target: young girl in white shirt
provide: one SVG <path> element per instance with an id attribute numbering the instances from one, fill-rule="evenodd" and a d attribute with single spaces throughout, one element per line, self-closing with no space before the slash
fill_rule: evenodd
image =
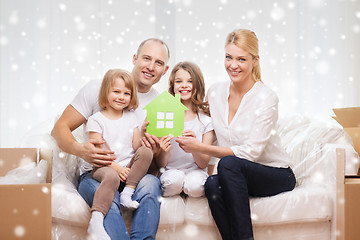
<path id="1" fill-rule="evenodd" d="M 96 146 L 101 148 L 105 147 L 115 152 L 116 160 L 111 165 L 105 166 L 96 166 L 92 171 L 92 177 L 101 183 L 95 193 L 91 209 L 92 215 L 89 226 L 88 232 L 98 239 L 110 239 L 103 226 L 103 219 L 106 215 L 114 198 L 116 192 L 120 185 L 120 190 L 124 187 L 120 195 L 120 203 L 124 208 L 136 209 L 139 205 L 138 201 L 132 201 L 132 196 L 138 183 L 147 172 L 151 163 L 153 155 L 151 149 L 141 146 L 140 137 L 142 136 L 138 127 L 136 115 L 132 110 L 136 109 L 138 105 L 137 92 L 137 87 L 130 73 L 120 69 L 114 69 L 108 71 L 105 75 L 100 88 L 99 97 L 99 105 L 103 110 L 92 115 L 88 120 L 86 127 L 86 131 L 89 135 L 89 139 L 102 139 L 106 141 L 105 146 Z"/>
<path id="2" fill-rule="evenodd" d="M 179 194 L 183 191 L 186 194 L 192 197 L 199 197 L 204 195 L 204 184 L 208 176 L 207 169 L 210 157 L 199 152 L 193 153 L 187 153 L 183 151 L 175 140 L 173 136 L 166 136 L 160 139 L 160 145 L 161 151 L 157 159 L 157 163 L 161 173 L 160 179 L 162 187 L 163 196 L 173 196 Z M 212 144 L 214 135 L 207 102 L 204 102 L 205 90 L 205 86 L 203 76 L 200 69 L 196 64 L 189 62 L 179 62 L 173 69 L 170 75 L 169 82 L 169 87 L 168 91 L 173 95 L 177 94 L 181 94 L 181 102 L 190 110 L 186 110 L 184 116 L 184 129 L 182 137 L 189 138 L 195 138 L 206 144 Z"/>

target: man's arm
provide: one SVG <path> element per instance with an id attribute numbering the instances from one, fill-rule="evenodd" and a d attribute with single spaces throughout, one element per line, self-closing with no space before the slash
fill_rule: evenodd
<path id="1" fill-rule="evenodd" d="M 102 140 L 98 140 L 92 139 L 86 142 L 82 143 L 77 142 L 72 133 L 72 131 L 79 127 L 82 124 L 86 122 L 86 120 L 72 105 L 68 105 L 59 119 L 56 123 L 51 133 L 51 134 L 56 140 L 59 146 L 62 150 L 66 152 L 77 156 L 83 159 L 93 165 L 109 165 L 116 157 L 109 155 L 114 153 L 113 152 L 105 149 L 96 148 L 95 145 L 99 145 L 105 142 Z"/>

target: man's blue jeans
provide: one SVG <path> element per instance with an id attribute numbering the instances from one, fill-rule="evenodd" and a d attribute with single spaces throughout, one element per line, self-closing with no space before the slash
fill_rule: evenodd
<path id="1" fill-rule="evenodd" d="M 108 234 L 112 240 L 126 240 L 131 238 L 132 240 L 139 239 L 155 239 L 160 216 L 160 207 L 161 187 L 160 180 L 152 174 L 146 174 L 138 184 L 132 198 L 140 203 L 139 208 L 133 212 L 132 223 L 130 237 L 128 233 L 121 213 L 120 198 L 119 192 L 116 193 L 112 204 L 107 214 L 104 219 L 104 226 Z M 94 194 L 100 183 L 92 178 L 90 172 L 86 172 L 80 176 L 78 190 L 80 194 L 88 204 L 91 207 L 92 206 Z"/>

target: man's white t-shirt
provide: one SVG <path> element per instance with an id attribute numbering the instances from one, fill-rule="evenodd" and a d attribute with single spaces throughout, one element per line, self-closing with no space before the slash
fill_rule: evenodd
<path id="1" fill-rule="evenodd" d="M 98 97 L 101 85 L 101 81 L 93 80 L 88 83 L 80 90 L 71 103 L 72 106 L 87 120 L 88 120 L 90 116 L 102 110 L 98 103 Z M 140 127 L 143 123 L 146 118 L 146 110 L 142 110 L 145 106 L 158 96 L 158 92 L 152 87 L 147 93 L 137 93 L 139 102 L 139 106 L 135 111 L 137 121 L 137 125 Z M 88 135 L 84 134 L 83 140 L 88 140 Z M 83 164 L 87 162 L 83 160 Z M 86 129 L 86 126 L 83 127 Z M 83 171 L 80 172 L 83 173 Z"/>

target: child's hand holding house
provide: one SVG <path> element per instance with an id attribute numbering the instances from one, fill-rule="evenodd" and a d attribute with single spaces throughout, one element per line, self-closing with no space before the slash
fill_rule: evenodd
<path id="1" fill-rule="evenodd" d="M 171 135 L 166 135 L 168 136 L 161 137 L 159 143 L 161 150 L 167 153 L 170 151 L 171 146 L 171 142 L 170 141 L 175 137 Z"/>

